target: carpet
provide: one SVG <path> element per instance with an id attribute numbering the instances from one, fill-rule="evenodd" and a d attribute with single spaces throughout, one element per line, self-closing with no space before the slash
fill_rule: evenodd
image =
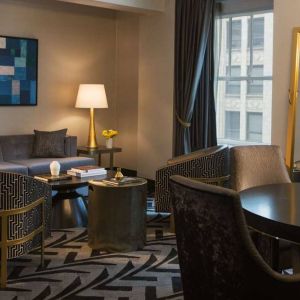
<path id="1" fill-rule="evenodd" d="M 147 242 L 144 248 L 133 252 L 121 253 L 107 253 L 102 251 L 90 249 L 87 244 L 87 228 L 76 228 L 52 231 L 52 237 L 46 240 L 45 257 L 45 269 L 40 268 L 40 256 L 39 251 L 34 251 L 25 256 L 9 261 L 8 266 L 8 284 L 5 290 L 0 290 L 0 299 L 25 300 L 52 299 L 70 299 L 74 300 L 97 299 L 110 300 L 114 299 L 123 300 L 132 299 L 136 300 L 173 299 L 178 300 L 183 298 L 181 281 L 177 255 L 176 242 L 174 234 L 168 232 L 169 216 L 165 214 L 148 213 L 147 220 Z"/>

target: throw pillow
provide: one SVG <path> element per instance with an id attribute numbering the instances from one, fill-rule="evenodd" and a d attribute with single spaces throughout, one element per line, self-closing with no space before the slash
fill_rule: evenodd
<path id="1" fill-rule="evenodd" d="M 65 157 L 65 155 L 64 146 L 67 129 L 62 129 L 62 130 L 47 132 L 49 131 L 42 131 L 34 130 L 35 135 L 33 149 L 33 157 L 39 157 L 43 158 L 50 157 Z"/>

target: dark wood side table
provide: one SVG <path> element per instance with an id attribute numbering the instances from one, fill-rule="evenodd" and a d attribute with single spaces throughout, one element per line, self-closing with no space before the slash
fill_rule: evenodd
<path id="1" fill-rule="evenodd" d="M 109 166 L 111 170 L 113 169 L 113 165 L 114 153 L 123 151 L 122 150 L 122 148 L 115 147 L 111 148 L 107 148 L 104 146 L 101 145 L 97 147 L 99 148 L 89 148 L 85 146 L 79 146 L 77 149 L 77 155 L 80 156 L 80 154 L 84 154 L 90 156 L 94 156 L 98 155 L 98 165 L 101 166 L 101 155 L 106 153 L 110 154 L 110 164 Z"/>
<path id="2" fill-rule="evenodd" d="M 119 186 L 109 186 L 97 180 L 93 180 L 89 182 L 88 233 L 88 245 L 93 249 L 98 249 L 110 252 L 131 251 L 143 248 L 146 240 L 146 204 L 147 180 L 140 178 L 138 183 L 126 184 Z"/>

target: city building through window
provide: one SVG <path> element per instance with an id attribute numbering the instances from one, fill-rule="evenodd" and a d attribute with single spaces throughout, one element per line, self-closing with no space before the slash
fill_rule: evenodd
<path id="1" fill-rule="evenodd" d="M 217 129 L 218 143 L 235 144 L 271 143 L 271 123 L 272 101 L 272 68 L 273 46 L 273 13 L 270 11 L 263 12 L 247 13 L 222 16 L 216 20 L 217 49 L 216 70 L 217 74 L 216 89 L 215 93 L 216 97 Z"/>

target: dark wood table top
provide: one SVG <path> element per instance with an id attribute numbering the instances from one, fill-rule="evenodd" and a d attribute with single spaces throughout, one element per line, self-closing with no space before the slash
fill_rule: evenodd
<path id="1" fill-rule="evenodd" d="M 277 237 L 300 243 L 300 183 L 285 183 L 281 184 L 274 184 L 254 187 L 240 192 L 241 201 L 248 224 L 256 229 Z"/>
<path id="2" fill-rule="evenodd" d="M 106 146 L 100 145 L 96 148 L 90 148 L 86 146 L 80 146 L 77 148 L 77 152 L 81 154 L 91 154 L 96 153 L 94 154 L 101 153 L 109 153 L 118 152 L 122 152 L 122 148 L 118 147 L 107 148 Z"/>
<path id="3" fill-rule="evenodd" d="M 76 189 L 80 187 L 87 186 L 89 181 L 94 180 L 99 180 L 113 177 L 115 173 L 114 171 L 108 171 L 106 175 L 101 175 L 84 177 L 80 178 L 73 175 L 71 179 L 48 182 L 49 186 L 50 184 L 52 188 L 54 190 L 73 189 Z"/>

